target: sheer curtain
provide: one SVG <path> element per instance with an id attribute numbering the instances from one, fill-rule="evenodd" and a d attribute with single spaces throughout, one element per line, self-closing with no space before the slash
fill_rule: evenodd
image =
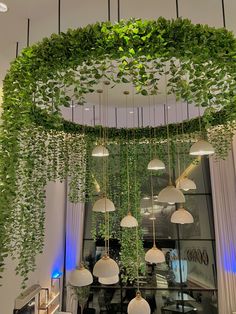
<path id="1" fill-rule="evenodd" d="M 216 253 L 217 265 L 218 287 L 218 292 L 219 314 L 231 314 L 235 311 L 236 313 L 236 170 L 235 166 L 236 162 L 236 137 L 234 137 L 232 145 L 232 150 L 229 154 L 226 160 L 215 161 L 213 157 L 210 158 L 210 164 L 211 178 L 213 202 L 216 239 Z"/>
<path id="2" fill-rule="evenodd" d="M 77 314 L 77 307 L 78 301 L 76 296 L 74 293 L 73 288 L 69 284 L 69 280 L 71 271 L 73 271 L 78 264 L 80 260 L 80 256 L 82 248 L 83 242 L 84 220 L 84 203 L 73 204 L 69 202 L 67 204 L 67 217 L 66 240 L 66 270 L 67 292 L 67 310 L 73 314 Z"/>

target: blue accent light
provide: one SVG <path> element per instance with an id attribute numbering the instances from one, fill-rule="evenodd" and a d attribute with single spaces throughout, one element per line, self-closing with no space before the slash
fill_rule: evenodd
<path id="1" fill-rule="evenodd" d="M 52 275 L 52 279 L 57 279 L 61 277 L 62 275 L 62 273 L 57 271 L 54 271 Z"/>
<path id="2" fill-rule="evenodd" d="M 223 256 L 223 262 L 225 271 L 228 272 L 236 274 L 236 251 L 235 246 L 232 242 L 228 243 L 230 244 L 224 245 Z"/>

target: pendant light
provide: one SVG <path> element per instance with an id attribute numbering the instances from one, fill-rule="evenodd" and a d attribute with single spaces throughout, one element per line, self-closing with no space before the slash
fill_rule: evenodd
<path id="1" fill-rule="evenodd" d="M 144 211 L 143 215 L 146 216 L 150 216 L 150 214 L 151 214 L 147 208 L 144 210 Z"/>
<path id="2" fill-rule="evenodd" d="M 93 150 L 92 152 L 92 156 L 95 157 L 105 157 L 109 156 L 109 152 L 108 150 L 105 146 L 101 145 L 97 145 Z"/>
<path id="3" fill-rule="evenodd" d="M 99 283 L 103 284 L 104 285 L 111 285 L 115 284 L 119 282 L 119 276 L 117 275 L 110 277 L 99 277 L 98 279 Z"/>
<path id="4" fill-rule="evenodd" d="M 157 158 L 153 158 L 148 164 L 147 169 L 150 170 L 155 170 L 153 171 L 161 170 L 165 169 L 165 165 L 161 160 Z M 153 96 L 153 101 L 154 119 L 154 139 L 156 140 L 156 128 L 155 113 L 154 94 Z M 149 122 L 150 124 L 150 97 L 149 99 Z M 155 154 L 157 150 L 156 145 L 156 141 L 155 142 Z M 151 152 L 151 144 L 150 147 L 150 156 L 152 155 Z M 150 129 L 150 136 L 151 134 L 151 127 L 149 124 Z M 150 137 L 150 142 L 151 140 L 151 135 Z"/>
<path id="5" fill-rule="evenodd" d="M 153 222 L 152 226 L 153 232 L 153 247 L 146 252 L 145 257 L 145 261 L 150 263 L 153 264 L 161 263 L 165 261 L 165 257 L 163 252 L 159 249 L 156 247 L 156 243 L 155 236 L 156 238 L 155 231 L 155 221 L 153 218 L 152 222 Z M 151 185 L 152 203 L 152 215 L 154 218 L 154 213 L 153 194 L 153 182 L 152 173 L 151 176 Z"/>
<path id="6" fill-rule="evenodd" d="M 195 182 L 187 177 L 186 175 L 182 176 L 180 174 L 180 169 L 179 158 L 178 158 L 179 176 L 179 178 L 176 183 L 177 188 L 185 191 L 192 190 L 196 190 L 197 187 L 196 186 Z M 183 166 L 185 172 L 186 166 L 185 156 L 184 143 L 184 134 L 183 115 L 183 107 L 181 104 L 181 117 L 182 121 L 181 125 L 182 131 L 182 138 L 183 156 Z M 188 113 L 187 117 L 189 121 L 189 113 Z M 178 154 L 179 156 L 179 152 L 178 150 Z M 188 107 L 188 102 L 187 105 Z M 188 110 L 186 111 L 189 112 Z"/>
<path id="7" fill-rule="evenodd" d="M 196 190 L 196 185 L 194 181 L 186 177 L 182 178 L 181 178 L 177 181 L 177 185 L 176 185 L 178 189 L 181 189 L 185 191 L 192 190 Z"/>
<path id="8" fill-rule="evenodd" d="M 111 258 L 109 256 L 106 252 L 103 257 L 99 260 L 96 263 L 93 269 L 93 275 L 97 277 L 106 278 L 116 276 L 119 274 L 119 268 L 117 263 Z"/>
<path id="9" fill-rule="evenodd" d="M 90 271 L 87 269 L 81 264 L 79 268 L 78 266 L 74 271 L 72 271 L 69 282 L 70 282 L 70 284 L 77 287 L 81 287 L 86 286 L 92 284 L 93 280 L 93 277 Z"/>
<path id="10" fill-rule="evenodd" d="M 151 310 L 149 305 L 147 301 L 143 298 L 142 299 L 141 293 L 139 287 L 140 286 L 139 279 L 139 269 L 140 265 L 139 248 L 139 241 L 138 243 L 139 238 L 138 229 L 138 225 L 136 228 L 136 268 L 137 284 L 137 288 L 136 297 L 129 302 L 127 310 L 128 314 L 150 314 Z M 135 147 L 135 161 L 134 166 L 135 164 L 135 171 L 134 182 L 135 190 L 137 187 L 137 167 L 136 162 L 137 158 L 136 145 Z M 138 214 L 138 205 L 135 201 L 136 217 Z M 134 143 L 135 141 L 135 135 L 134 137 Z"/>
<path id="11" fill-rule="evenodd" d="M 151 312 L 150 306 L 149 305 L 147 301 L 143 298 L 142 297 L 140 292 L 139 290 L 136 294 L 136 297 L 129 302 L 127 312 L 128 310 L 128 314 L 150 314 Z"/>
<path id="12" fill-rule="evenodd" d="M 102 207 L 102 212 L 104 212 L 105 226 L 105 239 L 104 237 L 105 245 L 105 253 L 103 257 L 96 262 L 93 269 L 93 275 L 100 278 L 106 278 L 113 277 L 119 275 L 119 269 L 118 265 L 113 259 L 109 257 L 109 237 L 110 239 L 109 232 L 109 213 L 110 211 L 114 211 L 114 205 L 111 201 L 106 198 L 107 187 L 107 183 L 105 175 L 106 172 L 107 174 L 107 160 L 105 157 L 103 160 L 103 183 L 105 194 L 103 198 L 97 201 L 94 205 L 95 206 L 96 205 L 95 209 L 99 207 L 101 209 Z M 107 90 L 107 94 L 106 111 L 108 111 L 108 87 Z M 104 143 L 107 135 L 104 130 Z M 104 119 L 104 123 L 106 126 L 107 122 L 107 120 L 105 117 Z M 104 82 L 105 85 L 109 85 L 108 83 Z M 101 202 L 101 207 L 98 206 L 100 206 L 99 201 Z"/>
<path id="13" fill-rule="evenodd" d="M 2 2 L 0 2 L 0 12 L 2 13 L 6 13 L 8 10 L 8 8 L 6 4 Z"/>
<path id="14" fill-rule="evenodd" d="M 127 179 L 127 195 L 128 211 L 127 215 L 121 220 L 120 225 L 121 227 L 126 228 L 133 228 L 138 226 L 138 222 L 137 220 L 132 214 L 130 210 L 130 185 L 129 170 L 129 166 L 128 155 L 129 147 L 128 142 L 129 144 L 128 133 L 128 129 L 127 132 L 127 141 L 126 146 L 127 144 L 126 155 L 126 161 Z M 126 101 L 126 127 L 128 127 L 127 118 L 127 97 L 129 94 L 129 92 L 128 91 L 124 91 L 124 93 Z"/>
<path id="15" fill-rule="evenodd" d="M 199 140 L 191 146 L 190 151 L 190 155 L 197 156 L 211 155 L 215 153 L 214 147 L 208 141 L 201 139 Z M 201 120 L 200 111 L 200 107 L 198 107 L 199 128 L 199 130 L 202 137 Z"/>
<path id="16" fill-rule="evenodd" d="M 101 131 L 102 130 L 101 104 L 102 104 L 101 97 L 102 97 L 103 90 L 102 89 L 98 89 L 97 92 L 99 96 L 99 120 L 100 120 L 100 124 L 101 124 L 101 126 L 100 126 L 100 138 L 102 141 L 103 142 L 103 144 L 97 145 L 97 146 L 95 146 L 95 148 L 93 149 L 92 154 L 93 157 L 106 157 L 109 156 L 109 152 L 108 149 L 105 147 L 105 144 L 104 144 L 104 138 L 105 138 L 105 136 L 103 136 L 103 140 L 102 140 L 102 134 L 101 134 L 102 132 Z M 103 128 L 103 135 L 105 131 L 104 131 L 104 128 Z M 105 120 L 105 117 L 104 117 L 104 120 Z M 104 124 L 105 124 L 105 121 L 104 121 Z M 106 115 L 104 114 L 104 116 Z"/>
<path id="17" fill-rule="evenodd" d="M 186 210 L 182 207 L 180 207 L 180 208 L 173 212 L 172 216 L 171 217 L 171 221 L 172 223 L 181 224 L 189 224 L 194 222 L 194 220 L 192 214 L 188 211 Z"/>
<path id="18" fill-rule="evenodd" d="M 190 212 L 189 212 L 181 206 L 175 211 L 174 211 L 171 217 L 171 222 L 173 223 L 180 224 L 184 224 L 193 223 L 193 217 Z M 177 187 L 186 191 L 190 189 L 196 189 L 196 184 L 191 180 L 186 177 L 182 178 L 181 179 L 180 171 L 181 173 L 180 167 L 179 148 L 179 143 L 177 143 L 177 147 L 178 167 L 178 174 L 180 179 L 177 182 Z M 184 139 L 183 122 L 183 114 L 182 107 L 181 105 L 182 125 L 182 136 Z M 185 152 L 183 148 L 184 162 L 184 170 L 185 168 Z M 176 118 L 177 116 L 177 106 L 176 108 Z M 177 139 L 178 137 L 178 127 L 177 129 Z M 184 144 L 183 147 L 184 149 Z"/>
<path id="19" fill-rule="evenodd" d="M 115 207 L 113 202 L 104 196 L 104 197 L 101 198 L 94 203 L 92 210 L 95 212 L 102 212 L 102 213 L 115 211 Z"/>
<path id="20" fill-rule="evenodd" d="M 183 203 L 185 202 L 185 198 L 182 192 L 175 187 L 173 186 L 171 178 L 170 156 L 170 152 L 169 133 L 169 125 L 168 118 L 167 119 L 167 140 L 168 158 L 169 178 L 169 183 L 167 187 L 160 191 L 159 195 L 158 196 L 158 201 L 162 203 L 167 203 L 171 204 L 178 203 Z M 167 112 L 166 116 L 168 117 L 168 111 Z M 166 99 L 167 97 L 167 92 L 166 94 Z"/>

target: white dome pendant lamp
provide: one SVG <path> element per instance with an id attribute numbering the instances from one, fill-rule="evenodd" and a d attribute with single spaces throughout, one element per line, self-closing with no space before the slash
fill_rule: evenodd
<path id="1" fill-rule="evenodd" d="M 129 211 L 127 215 L 121 220 L 120 226 L 124 228 L 133 228 L 138 226 L 138 222 L 136 218 L 132 215 L 130 211 Z"/>
<path id="2" fill-rule="evenodd" d="M 148 168 L 148 170 L 152 170 L 156 171 L 157 170 L 161 170 L 165 169 L 165 164 L 160 160 L 156 158 L 152 159 L 148 164 L 147 170 Z"/>
<path id="3" fill-rule="evenodd" d="M 184 203 L 185 201 L 185 197 L 183 193 L 174 186 L 173 186 L 171 178 L 170 156 L 170 152 L 169 133 L 169 128 L 168 119 L 167 117 L 167 142 L 168 158 L 168 162 L 169 178 L 169 182 L 168 186 L 161 190 L 158 196 L 158 202 L 165 203 L 173 204 L 176 203 Z M 168 118 L 168 113 L 168 111 L 167 111 L 166 115 Z"/>
<path id="4" fill-rule="evenodd" d="M 185 191 L 192 190 L 196 190 L 196 185 L 194 181 L 186 177 L 182 178 L 180 178 L 177 182 L 176 187 L 177 185 L 177 188 Z"/>
<path id="5" fill-rule="evenodd" d="M 92 156 L 95 157 L 105 157 L 109 156 L 109 152 L 107 148 L 103 145 L 99 145 L 95 146 L 95 147 L 92 152 Z"/>
<path id="6" fill-rule="evenodd" d="M 102 213 L 115 211 L 115 207 L 113 202 L 110 200 L 104 195 L 104 196 L 96 201 L 93 206 L 92 211 L 97 212 L 102 212 Z"/>
<path id="7" fill-rule="evenodd" d="M 150 306 L 149 305 L 147 301 L 143 298 L 142 297 L 140 291 L 137 291 L 136 296 L 136 297 L 129 302 L 127 311 L 128 313 L 129 314 L 150 314 L 151 312 Z"/>
<path id="8" fill-rule="evenodd" d="M 146 252 L 145 257 L 145 261 L 150 263 L 153 264 L 161 263 L 165 261 L 165 256 L 163 252 L 159 249 L 156 246 L 155 224 L 155 220 L 153 218 L 152 222 L 153 236 L 153 247 Z M 151 174 L 151 184 L 152 202 L 152 215 L 154 218 L 153 195 L 153 179 Z"/>
<path id="9" fill-rule="evenodd" d="M 83 266 L 83 264 L 80 264 L 80 267 L 78 267 L 74 270 L 72 272 L 70 276 L 70 281 L 69 279 L 70 284 L 76 287 L 81 287 L 86 286 L 92 284 L 93 280 L 93 277 L 90 271 Z"/>
<path id="10" fill-rule="evenodd" d="M 202 138 L 195 143 L 191 146 L 189 154 L 193 156 L 198 156 L 211 155 L 215 153 L 214 147 L 207 141 L 203 139 L 201 139 L 204 137 L 201 126 L 201 119 L 200 110 L 200 106 L 198 106 L 198 111 L 199 125 L 199 129 L 200 133 Z"/>
<path id="11" fill-rule="evenodd" d="M 117 263 L 111 258 L 109 256 L 106 252 L 103 257 L 99 260 L 98 260 L 94 266 L 93 271 L 93 275 L 97 277 L 106 278 L 107 278 L 119 275 L 119 268 Z"/>
<path id="12" fill-rule="evenodd" d="M 194 222 L 194 220 L 192 214 L 188 211 L 182 207 L 181 207 L 174 211 L 171 217 L 171 223 L 180 224 L 190 224 Z"/>

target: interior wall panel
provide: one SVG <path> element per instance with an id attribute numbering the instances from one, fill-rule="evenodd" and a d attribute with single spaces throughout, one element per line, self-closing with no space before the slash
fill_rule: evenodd
<path id="1" fill-rule="evenodd" d="M 193 23 L 207 24 L 211 26 L 218 27 L 223 27 L 222 8 L 221 0 L 179 0 L 179 16 L 190 19 Z"/>
<path id="2" fill-rule="evenodd" d="M 236 20 L 235 16 L 236 10 L 236 1 L 228 0 L 224 0 L 225 8 L 225 14 L 226 28 L 234 32 L 235 36 L 236 34 Z"/>
<path id="3" fill-rule="evenodd" d="M 176 16 L 176 9 L 175 0 L 148 0 L 144 1 L 130 0 L 129 1 L 125 0 L 120 0 L 121 19 L 139 18 L 146 19 L 154 19 L 154 20 L 162 16 L 169 19 L 171 18 L 175 18 Z"/>

